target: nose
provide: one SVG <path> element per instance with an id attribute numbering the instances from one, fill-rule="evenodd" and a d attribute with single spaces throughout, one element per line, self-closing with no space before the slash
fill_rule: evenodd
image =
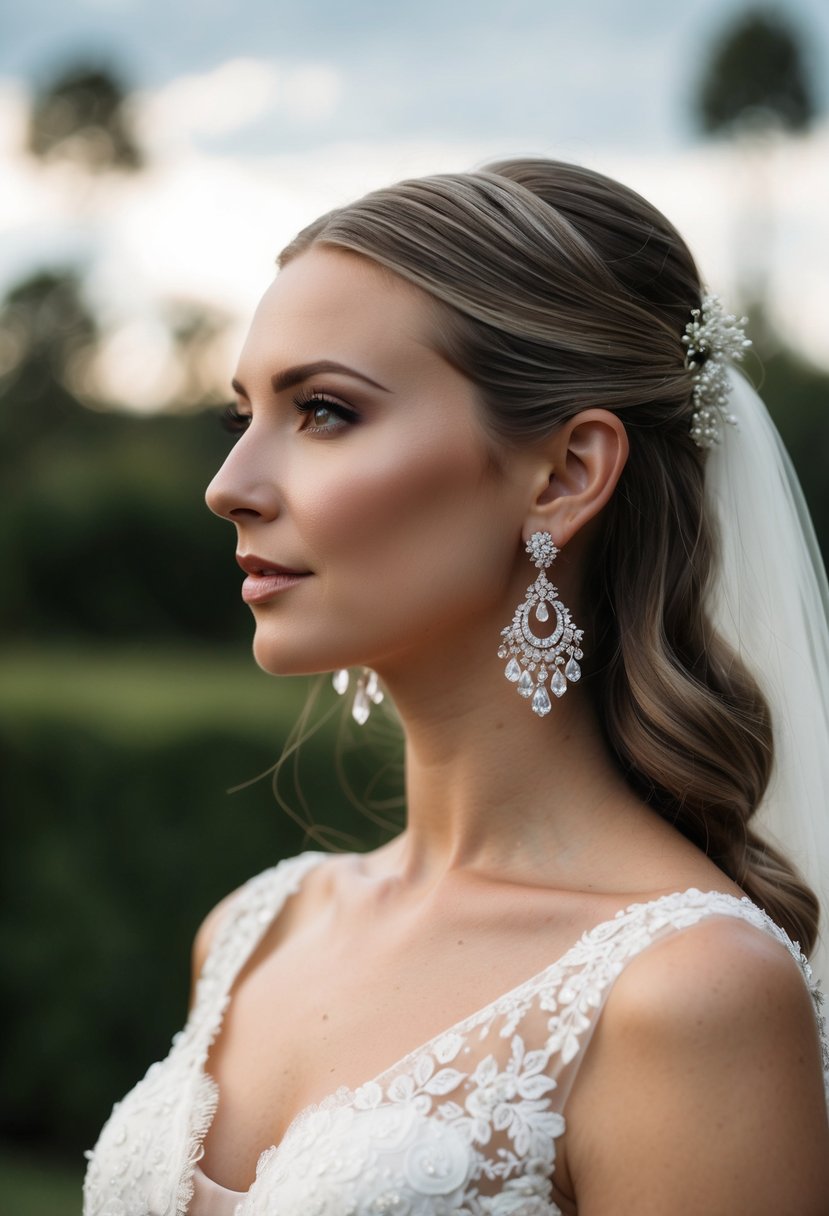
<path id="1" fill-rule="evenodd" d="M 256 519 L 267 521 L 274 518 L 279 513 L 279 495 L 274 481 L 255 458 L 255 449 L 249 444 L 249 433 L 237 442 L 208 486 L 205 495 L 206 506 L 216 515 L 236 523 Z"/>

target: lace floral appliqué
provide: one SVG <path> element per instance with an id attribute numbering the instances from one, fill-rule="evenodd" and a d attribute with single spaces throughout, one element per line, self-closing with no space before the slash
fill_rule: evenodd
<path id="1" fill-rule="evenodd" d="M 563 1104 L 611 986 L 628 962 L 654 941 L 716 914 L 746 920 L 783 942 L 795 958 L 813 995 L 827 1065 L 825 1025 L 820 1014 L 821 995 L 798 946 L 749 900 L 692 890 L 628 908 L 587 933 L 557 962 L 406 1056 L 377 1077 L 353 1090 L 343 1087 L 296 1117 L 280 1143 L 260 1155 L 254 1185 L 235 1208 L 235 1216 L 560 1216 L 553 1189 L 557 1141 L 565 1131 Z M 208 1050 L 218 1031 L 234 979 L 286 898 L 323 854 L 305 854 L 260 876 L 247 886 L 218 935 L 198 988 L 193 1014 L 168 1055 L 114 1110 L 92 1154 L 86 1180 L 84 1216 L 186 1216 L 193 1192 L 193 1171 L 218 1100 L 218 1089 L 204 1071 Z"/>

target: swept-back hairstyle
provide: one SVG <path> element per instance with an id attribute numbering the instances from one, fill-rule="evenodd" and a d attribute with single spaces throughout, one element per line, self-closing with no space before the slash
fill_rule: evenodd
<path id="1" fill-rule="evenodd" d="M 704 510 L 705 453 L 690 438 L 692 376 L 681 340 L 691 309 L 701 305 L 700 276 L 685 242 L 661 213 L 635 192 L 596 172 L 564 163 L 536 159 L 502 161 L 475 172 L 404 181 L 323 216 L 300 233 L 281 255 L 281 265 L 317 243 L 365 256 L 421 288 L 440 304 L 435 342 L 442 353 L 478 387 L 485 423 L 498 442 L 510 445 L 545 435 L 589 406 L 613 410 L 624 420 L 631 455 L 606 511 L 582 596 L 591 620 L 590 687 L 607 742 L 632 788 L 712 859 L 808 951 L 817 937 L 818 901 L 785 857 L 758 836 L 750 824 L 770 778 L 774 750 L 769 708 L 751 674 L 711 626 L 705 603 L 718 549 L 713 523 Z"/>

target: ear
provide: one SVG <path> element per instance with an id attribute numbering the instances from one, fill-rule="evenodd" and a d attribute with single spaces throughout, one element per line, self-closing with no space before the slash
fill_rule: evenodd
<path id="1" fill-rule="evenodd" d="M 560 549 L 606 506 L 615 489 L 628 457 L 629 445 L 625 427 L 616 414 L 602 409 L 589 409 L 578 413 L 558 428 L 541 447 L 542 461 L 540 465 L 532 503 L 525 520 L 526 539 L 538 529 L 549 532 Z"/>

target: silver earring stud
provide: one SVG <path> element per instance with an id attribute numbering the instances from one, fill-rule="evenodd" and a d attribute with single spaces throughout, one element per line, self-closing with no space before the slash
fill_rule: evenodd
<path id="1" fill-rule="evenodd" d="M 357 676 L 351 710 L 352 717 L 361 727 L 368 719 L 372 705 L 379 705 L 385 697 L 378 676 L 372 669 L 364 667 Z M 332 683 L 335 690 L 339 695 L 345 695 L 351 683 L 351 672 L 346 668 L 335 670 L 332 677 Z"/>
<path id="2" fill-rule="evenodd" d="M 529 586 L 524 600 L 517 608 L 511 625 L 502 630 L 502 642 L 498 650 L 499 658 L 508 658 L 504 673 L 507 679 L 516 685 L 518 694 L 531 701 L 532 711 L 542 718 L 551 711 L 552 704 L 546 685 L 550 676 L 550 690 L 557 699 L 565 694 L 569 682 L 574 684 L 582 677 L 579 662 L 583 657 L 581 646 L 583 631 L 575 626 L 569 610 L 560 600 L 558 590 L 547 578 L 545 570 L 551 566 L 559 551 L 548 532 L 539 531 L 533 534 L 525 548 L 539 572 L 534 582 Z M 536 635 L 530 625 L 531 615 L 542 624 L 554 616 L 555 624 L 553 631 L 546 638 Z"/>

